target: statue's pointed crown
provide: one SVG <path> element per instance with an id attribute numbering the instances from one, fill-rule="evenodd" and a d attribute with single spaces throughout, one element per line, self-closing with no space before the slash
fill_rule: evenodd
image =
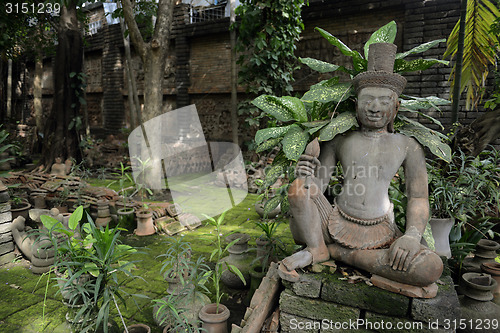
<path id="1" fill-rule="evenodd" d="M 391 43 L 374 43 L 369 46 L 368 63 L 367 71 L 359 74 L 354 79 L 354 86 L 357 94 L 362 89 L 366 87 L 383 87 L 388 88 L 396 92 L 398 96 L 401 94 L 407 82 L 405 78 L 399 74 L 393 72 L 397 46 Z"/>

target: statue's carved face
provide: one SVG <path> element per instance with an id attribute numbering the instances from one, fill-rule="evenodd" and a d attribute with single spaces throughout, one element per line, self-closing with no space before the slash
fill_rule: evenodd
<path id="1" fill-rule="evenodd" d="M 386 128 L 389 123 L 393 120 L 397 112 L 399 105 L 398 99 L 395 92 L 388 88 L 378 87 L 365 87 L 358 93 L 357 108 L 357 116 L 361 126 L 370 129 L 381 129 Z"/>

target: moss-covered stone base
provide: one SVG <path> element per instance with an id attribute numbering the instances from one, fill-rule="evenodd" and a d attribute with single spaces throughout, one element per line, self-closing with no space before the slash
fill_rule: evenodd
<path id="1" fill-rule="evenodd" d="M 438 281 L 439 289 L 437 296 L 431 299 L 422 299 L 412 298 L 370 286 L 362 282 L 354 284 L 346 282 L 339 273 L 332 274 L 324 273 L 303 273 L 299 281 L 295 283 L 284 282 L 285 289 L 280 296 L 280 324 L 282 332 L 396 332 L 453 332 L 442 327 L 435 323 L 445 324 L 445 320 L 453 321 L 460 318 L 460 304 L 451 277 L 445 275 Z"/>

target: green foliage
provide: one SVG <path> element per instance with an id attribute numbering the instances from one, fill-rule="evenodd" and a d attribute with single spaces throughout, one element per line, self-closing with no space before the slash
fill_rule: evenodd
<path id="1" fill-rule="evenodd" d="M 498 49 L 499 42 L 498 33 L 491 33 L 491 28 L 495 29 L 500 13 L 498 7 L 490 0 L 467 0 L 465 27 L 464 51 L 464 57 L 462 63 L 460 86 L 460 94 L 465 90 L 467 98 L 466 103 L 466 109 L 470 110 L 478 104 L 484 92 L 484 86 L 488 72 L 488 65 L 496 65 L 496 53 Z M 460 19 L 450 34 L 447 44 L 447 49 L 443 56 L 452 58 L 457 54 L 459 41 L 459 33 Z M 450 91 L 453 92 L 453 87 L 459 83 L 455 81 L 456 69 L 456 65 L 455 63 L 450 77 L 451 81 L 451 87 Z"/>
<path id="2" fill-rule="evenodd" d="M 236 243 L 239 239 L 238 237 L 225 246 L 223 244 L 223 238 L 230 234 L 223 235 L 222 231 L 222 227 L 225 215 L 227 211 L 225 211 L 216 219 L 207 215 L 203 215 L 207 218 L 207 226 L 211 226 L 214 228 L 211 235 L 213 239 L 214 248 L 210 256 L 210 260 L 215 262 L 215 268 L 211 276 L 211 278 L 215 292 L 216 311 L 219 312 L 219 305 L 223 295 L 224 295 L 221 291 L 221 286 L 220 284 L 222 273 L 228 270 L 239 277 L 244 284 L 247 284 L 240 270 L 235 266 L 225 261 L 221 263 L 221 260 L 226 253 L 228 253 L 228 249 Z"/>
<path id="3" fill-rule="evenodd" d="M 450 233 L 452 255 L 456 265 L 460 267 L 465 256 L 472 251 L 478 241 L 482 238 L 489 237 L 493 239 L 494 235 L 491 229 L 495 224 L 491 219 L 499 219 L 500 201 L 500 152 L 493 148 L 484 151 L 476 157 L 467 156 L 461 151 L 454 154 L 451 163 L 444 165 L 435 161 L 428 161 L 429 189 L 429 198 L 432 215 L 440 218 L 454 217 L 456 222 Z"/>
<path id="4" fill-rule="evenodd" d="M 263 240 L 269 241 L 266 250 L 267 250 L 264 256 L 256 259 L 262 261 L 262 266 L 264 271 L 268 270 L 270 262 L 283 258 L 287 255 L 287 251 L 286 246 L 276 235 L 277 229 L 281 222 L 273 219 L 274 220 L 260 221 L 256 222 L 256 225 L 263 233 L 259 238 Z"/>
<path id="5" fill-rule="evenodd" d="M 42 223 L 46 229 L 36 230 L 32 232 L 40 239 L 45 236 L 49 239 L 56 252 L 55 266 L 59 275 L 57 279 L 63 286 L 59 290 L 68 304 L 78 307 L 73 317 L 75 329 L 79 332 L 92 332 L 102 326 L 103 331 L 107 333 L 110 307 L 115 306 L 119 313 L 117 298 L 125 306 L 125 293 L 121 287 L 125 280 L 118 280 L 119 274 L 131 278 L 139 278 L 131 273 L 133 262 L 126 261 L 126 256 L 137 251 L 135 249 L 119 242 L 120 229 L 98 228 L 87 213 L 88 222 L 80 226 L 84 210 L 80 205 L 71 216 L 67 226 L 50 216 L 41 215 Z"/>
<path id="6" fill-rule="evenodd" d="M 0 124 L 0 155 L 5 152 L 6 152 L 13 147 L 13 144 L 9 143 L 8 142 L 8 138 L 9 134 L 6 130 L 1 128 L 3 124 Z M 0 164 L 13 160 L 13 157 L 8 157 L 6 158 L 0 158 Z M 3 173 L 0 173 L 0 176 L 3 176 Z"/>
<path id="7" fill-rule="evenodd" d="M 54 46 L 55 30 L 51 29 L 51 25 L 57 24 L 61 7 L 59 3 L 54 1 L 22 0 L 11 0 L 3 2 L 0 6 L 0 54 L 5 58 L 14 59 L 22 55 L 34 56 L 34 52 L 40 51 L 49 52 L 53 51 Z"/>
<path id="8" fill-rule="evenodd" d="M 240 83 L 246 86 L 248 92 L 255 94 L 264 93 L 282 95 L 292 93 L 293 71 L 297 69 L 295 56 L 296 44 L 304 27 L 301 17 L 301 7 L 308 2 L 304 0 L 280 1 L 266 0 L 262 1 L 250 0 L 243 0 L 234 12 L 241 18 L 232 28 L 238 30 L 237 51 L 241 54 L 238 60 L 240 67 Z"/>
<path id="9" fill-rule="evenodd" d="M 296 44 L 304 27 L 301 17 L 301 9 L 303 5 L 307 4 L 307 0 L 276 1 L 272 0 L 242 0 L 234 12 L 240 17 L 231 28 L 238 32 L 238 37 L 236 45 L 236 50 L 239 54 L 238 62 L 240 70 L 238 74 L 239 84 L 245 86 L 247 92 L 253 95 L 266 94 L 273 94 L 279 96 L 290 94 L 293 90 L 292 85 L 294 80 L 293 73 L 298 68 L 295 54 Z M 239 104 L 237 112 L 241 115 L 246 115 L 246 123 L 250 126 L 259 126 L 263 115 L 258 109 L 247 101 Z"/>
<path id="10" fill-rule="evenodd" d="M 161 272 L 167 277 L 179 280 L 182 288 L 175 293 L 169 293 L 165 298 L 152 300 L 159 307 L 154 316 L 160 320 L 161 325 L 170 325 L 170 329 L 174 331 L 191 332 L 200 332 L 199 328 L 191 326 L 189 320 L 184 314 L 185 310 L 185 297 L 200 297 L 202 292 L 208 293 L 209 291 L 205 285 L 211 275 L 210 269 L 204 262 L 205 258 L 199 257 L 195 262 L 191 256 L 192 249 L 189 242 L 185 241 L 183 237 L 169 237 L 166 241 L 167 251 L 156 258 L 165 258 L 162 264 Z"/>
<path id="11" fill-rule="evenodd" d="M 120 162 L 120 168 L 116 170 L 119 172 L 113 172 L 112 175 L 118 177 L 118 180 L 113 181 L 108 184 L 107 187 L 109 187 L 114 184 L 118 182 L 120 189 L 120 193 L 122 197 L 123 202 L 123 206 L 126 207 L 127 196 L 126 193 L 126 188 L 125 186 L 127 182 L 130 183 L 134 184 L 133 180 L 128 172 L 130 168 L 129 166 L 124 166 L 122 162 Z"/>
<path id="12" fill-rule="evenodd" d="M 351 82 L 340 82 L 340 77 L 334 77 L 312 86 L 301 98 L 285 96 L 281 97 L 265 94 L 254 99 L 252 103 L 275 121 L 273 126 L 259 130 L 256 134 L 255 140 L 258 145 L 257 152 L 261 152 L 273 149 L 277 146 L 282 148 L 283 156 L 274 160 L 273 167 L 286 161 L 290 171 L 294 170 L 293 165 L 304 151 L 307 144 L 316 137 L 321 141 L 327 141 L 358 126 L 355 113 L 355 93 Z M 344 55 L 351 58 L 351 68 L 328 63 L 310 58 L 301 58 L 300 61 L 312 69 L 323 73 L 338 71 L 348 73 L 351 79 L 358 74 L 367 70 L 367 51 L 370 44 L 377 42 L 385 42 L 392 43 L 396 35 L 396 24 L 393 20 L 373 33 L 364 46 L 364 56 L 357 51 L 351 49 L 335 36 L 320 28 L 315 29 Z M 434 155 L 446 161 L 451 161 L 451 150 L 441 134 L 426 127 L 398 113 L 394 124 L 396 131 L 415 137 L 421 144 L 429 148 Z M 410 50 L 396 55 L 395 72 L 417 71 L 424 70 L 437 63 L 448 65 L 447 61 L 432 59 L 405 60 L 407 56 L 424 52 L 446 40 L 437 40 L 425 43 Z M 449 102 L 434 96 L 423 98 L 407 96 L 401 96 L 401 110 L 422 115 L 442 128 L 441 122 L 421 112 L 420 110 L 432 108 L 439 110 L 440 106 L 449 104 Z M 280 203 L 284 204 L 286 200 L 286 194 L 282 194 Z M 271 173 L 274 178 L 276 173 Z M 271 185 L 270 181 L 265 185 Z M 288 177 L 292 178 L 289 172 Z"/>

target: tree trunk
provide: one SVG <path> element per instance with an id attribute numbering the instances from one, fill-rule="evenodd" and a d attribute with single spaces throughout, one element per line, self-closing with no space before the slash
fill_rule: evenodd
<path id="1" fill-rule="evenodd" d="M 467 155 L 476 156 L 487 147 L 487 145 L 491 143 L 500 137 L 500 108 L 486 112 L 469 125 L 462 127 L 458 130 L 453 143 L 455 150 L 458 148 L 462 149 Z"/>
<path id="2" fill-rule="evenodd" d="M 162 113 L 163 101 L 163 94 L 162 90 L 163 74 L 165 70 L 165 61 L 161 54 L 155 54 L 155 52 L 149 52 L 150 55 L 144 65 L 144 79 L 145 83 L 144 88 L 144 108 L 142 114 L 142 123 L 155 117 Z"/>
<path id="3" fill-rule="evenodd" d="M 162 87 L 163 79 L 166 63 L 166 56 L 169 50 L 169 40 L 171 33 L 175 0 L 159 0 L 158 5 L 157 18 L 155 23 L 153 36 L 150 42 L 146 44 L 142 37 L 134 17 L 133 10 L 133 6 L 130 0 L 121 0 L 125 21 L 129 29 L 129 33 L 131 41 L 135 49 L 140 56 L 143 64 L 144 72 L 144 107 L 141 118 L 142 123 L 161 114 L 163 107 L 163 94 Z"/>
<path id="4" fill-rule="evenodd" d="M 67 5 L 61 8 L 60 24 L 58 32 L 58 42 L 55 59 L 54 75 L 54 92 L 53 107 L 45 125 L 44 138 L 42 150 L 42 163 L 48 170 L 56 157 L 60 157 L 64 159 L 73 158 L 80 162 L 81 159 L 81 153 L 79 149 L 79 130 L 78 126 L 74 126 L 70 129 L 70 123 L 75 121 L 79 114 L 80 105 L 78 95 L 78 87 L 81 83 L 78 79 L 78 74 L 82 72 L 82 56 L 83 48 L 82 37 L 77 18 L 76 0 L 68 1 Z"/>
<path id="5" fill-rule="evenodd" d="M 34 110 L 37 138 L 39 133 L 43 130 L 43 122 L 42 118 L 43 114 L 42 97 L 42 89 L 43 67 L 43 61 L 41 52 L 38 52 L 35 62 L 35 68 L 33 88 L 34 106 Z"/>
<path id="6" fill-rule="evenodd" d="M 237 145 L 239 144 L 238 135 L 238 123 L 237 100 L 237 78 L 236 55 L 236 33 L 235 29 L 230 29 L 230 36 L 231 58 L 231 108 L 230 112 L 231 116 L 232 141 Z M 230 0 L 230 25 L 234 24 L 236 19 L 235 14 L 235 0 Z"/>

